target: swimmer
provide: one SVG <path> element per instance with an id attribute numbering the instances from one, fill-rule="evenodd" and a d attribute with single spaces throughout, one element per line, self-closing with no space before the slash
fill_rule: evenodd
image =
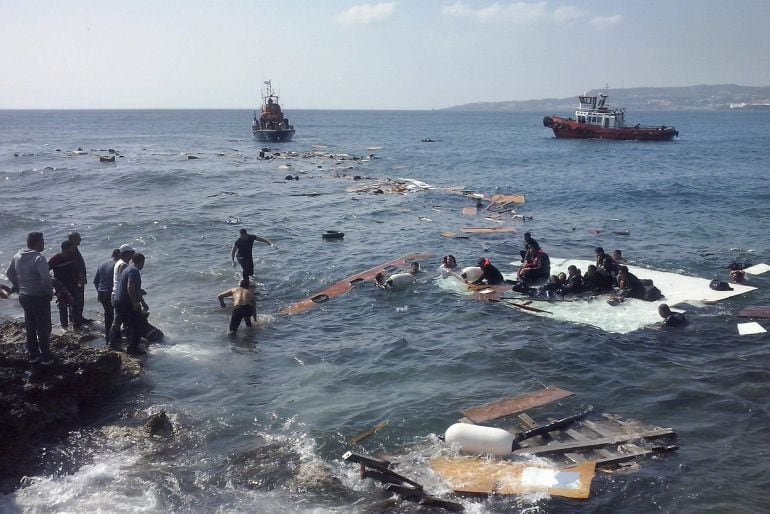
<path id="1" fill-rule="evenodd" d="M 253 317 L 256 323 L 256 299 L 253 293 L 249 289 L 249 281 L 246 279 L 242 279 L 238 287 L 223 292 L 218 295 L 219 302 L 222 308 L 225 308 L 224 298 L 229 297 L 233 297 L 233 302 L 234 308 L 231 317 L 229 328 L 231 334 L 235 334 L 243 319 L 247 327 L 252 327 L 251 318 Z"/>
<path id="2" fill-rule="evenodd" d="M 397 289 L 402 288 L 416 281 L 416 275 L 421 271 L 419 262 L 415 261 L 410 264 L 409 272 L 396 273 L 386 278 L 382 271 L 375 275 L 375 284 L 382 289 Z"/>
<path id="3" fill-rule="evenodd" d="M 680 313 L 676 313 L 672 312 L 670 308 L 667 304 L 663 303 L 658 306 L 658 312 L 661 317 L 664 321 L 661 323 L 665 326 L 676 327 L 681 327 L 688 324 L 688 320 Z"/>

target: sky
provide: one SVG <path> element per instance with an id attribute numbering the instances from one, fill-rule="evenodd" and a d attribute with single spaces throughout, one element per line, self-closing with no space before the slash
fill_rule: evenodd
<path id="1" fill-rule="evenodd" d="M 562 1 L 425 0 L 370 2 L 335 0 L 82 0 L 0 0 L 0 109 L 254 108 L 261 103 L 260 88 L 268 78 L 279 92 L 283 109 L 436 109 L 473 102 L 572 97 L 588 89 L 709 84 L 770 85 L 770 0 L 568 0 Z"/>

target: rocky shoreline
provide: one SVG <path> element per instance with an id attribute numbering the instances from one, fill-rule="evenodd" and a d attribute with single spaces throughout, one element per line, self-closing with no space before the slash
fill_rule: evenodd
<path id="1" fill-rule="evenodd" d="M 31 471 L 45 445 L 57 441 L 69 431 L 87 423 L 93 413 L 108 400 L 115 399 L 109 393 L 138 378 L 142 372 L 141 361 L 131 358 L 124 353 L 107 349 L 89 347 L 85 344 L 99 336 L 88 332 L 72 332 L 61 335 L 52 335 L 51 348 L 57 359 L 53 365 L 30 364 L 25 345 L 24 322 L 13 320 L 0 322 L 0 454 L 5 464 L 0 467 L 0 492 L 7 493 L 18 487 L 23 476 Z"/>

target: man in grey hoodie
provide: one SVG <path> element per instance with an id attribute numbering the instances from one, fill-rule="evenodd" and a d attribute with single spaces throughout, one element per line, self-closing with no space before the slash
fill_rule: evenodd
<path id="1" fill-rule="evenodd" d="M 19 251 L 13 258 L 6 272 L 8 278 L 19 295 L 19 301 L 24 311 L 26 332 L 26 344 L 31 363 L 53 364 L 53 357 L 50 351 L 51 319 L 51 301 L 53 293 L 53 287 L 46 258 L 41 254 L 45 247 L 43 234 L 39 232 L 30 232 L 27 237 L 27 249 Z"/>

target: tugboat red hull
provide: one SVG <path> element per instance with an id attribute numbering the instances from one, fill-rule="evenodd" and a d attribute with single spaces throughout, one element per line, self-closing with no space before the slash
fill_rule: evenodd
<path id="1" fill-rule="evenodd" d="M 643 141 L 669 141 L 678 136 L 678 131 L 673 127 L 662 126 L 658 127 L 643 127 L 639 126 L 629 127 L 605 128 L 595 125 L 580 123 L 575 120 L 562 118 L 554 116 L 545 116 L 543 121 L 544 126 L 552 129 L 556 138 L 590 139 L 634 140 Z"/>

